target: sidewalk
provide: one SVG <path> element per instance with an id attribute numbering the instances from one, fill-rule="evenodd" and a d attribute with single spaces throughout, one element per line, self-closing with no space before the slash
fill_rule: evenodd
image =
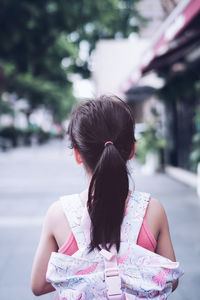
<path id="1" fill-rule="evenodd" d="M 7 300 L 15 299 L 26 300 L 31 300 L 38 299 L 49 300 L 53 298 L 51 294 L 38 297 L 33 296 L 30 290 L 30 274 L 33 257 L 39 239 L 43 217 L 49 205 L 54 201 L 58 199 L 60 195 L 80 192 L 86 186 L 87 182 L 85 173 L 76 165 L 70 152 L 62 142 L 58 142 L 39 147 L 17 149 L 7 153 L 0 153 L 0 197 L 1 201 L 0 212 L 0 236 L 1 240 L 0 257 L 0 300 Z M 172 179 L 164 174 L 157 174 L 154 176 L 145 176 L 140 173 L 138 164 L 132 163 L 132 175 L 137 190 L 149 192 L 163 203 L 168 216 L 172 239 L 176 254 L 177 260 L 179 260 L 185 272 L 184 276 L 180 281 L 179 287 L 170 298 L 173 300 L 197 300 L 200 293 L 200 236 L 199 232 L 200 224 L 200 199 L 198 199 L 194 190 Z"/>

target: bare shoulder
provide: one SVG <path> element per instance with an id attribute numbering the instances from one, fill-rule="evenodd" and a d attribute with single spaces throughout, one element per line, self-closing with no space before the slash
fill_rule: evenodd
<path id="1" fill-rule="evenodd" d="M 163 206 L 158 200 L 154 198 L 150 198 L 149 206 L 147 212 L 148 224 L 157 242 L 156 253 L 165 257 L 173 261 L 176 261 L 176 259 L 171 239 L 170 234 L 167 216 L 165 210 Z M 173 291 L 175 290 L 178 284 L 178 279 L 173 285 Z"/>
<path id="2" fill-rule="evenodd" d="M 59 237 L 63 230 L 64 228 L 65 235 L 69 228 L 69 224 L 65 214 L 60 200 L 58 200 L 51 204 L 51 205 L 48 209 L 45 219 L 45 221 L 49 227 L 49 229 L 52 233 L 56 240 L 58 240 L 60 239 L 56 237 Z"/>
<path id="3" fill-rule="evenodd" d="M 147 213 L 151 214 L 152 215 L 157 218 L 161 219 L 166 216 L 165 210 L 163 206 L 160 201 L 155 198 L 151 197 L 150 199 Z"/>
<path id="4" fill-rule="evenodd" d="M 149 203 L 146 216 L 146 221 L 150 229 L 156 240 L 158 240 L 158 238 L 159 234 L 162 229 L 164 220 L 166 220 L 166 215 L 165 210 L 163 206 L 160 201 L 152 197 L 151 196 Z"/>
<path id="5" fill-rule="evenodd" d="M 58 200 L 51 204 L 47 211 L 46 215 L 46 219 L 48 220 L 51 219 L 51 223 L 52 223 L 58 219 L 63 213 L 62 207 L 60 201 Z"/>

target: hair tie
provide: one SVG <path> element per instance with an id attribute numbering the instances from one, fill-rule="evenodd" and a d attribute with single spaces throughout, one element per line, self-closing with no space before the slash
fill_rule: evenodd
<path id="1" fill-rule="evenodd" d="M 108 141 L 104 143 L 104 147 L 105 147 L 109 144 L 112 144 L 113 146 L 113 142 L 112 141 Z"/>

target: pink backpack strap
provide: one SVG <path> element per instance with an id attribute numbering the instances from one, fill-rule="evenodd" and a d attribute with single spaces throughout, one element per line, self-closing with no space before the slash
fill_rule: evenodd
<path id="1" fill-rule="evenodd" d="M 107 295 L 109 300 L 122 300 L 121 280 L 119 272 L 119 268 L 117 262 L 117 258 L 116 253 L 110 252 L 104 249 L 103 248 L 100 252 L 104 259 L 105 271 L 104 271 L 106 287 L 107 287 Z"/>
<path id="2" fill-rule="evenodd" d="M 61 197 L 60 199 L 63 210 L 66 216 L 73 234 L 77 243 L 77 245 L 79 249 L 85 247 L 87 247 L 87 244 L 83 230 L 81 226 L 80 227 L 84 211 L 84 208 L 79 195 L 77 194 L 72 194 L 74 195 L 69 195 Z"/>
<path id="3" fill-rule="evenodd" d="M 124 219 L 123 220 L 121 230 L 121 239 L 122 243 L 123 241 L 136 244 L 141 227 L 148 205 L 150 197 L 150 194 L 142 192 L 135 191 L 130 195 Z"/>
<path id="4" fill-rule="evenodd" d="M 104 249 L 101 250 L 100 253 L 103 257 L 104 261 L 105 269 L 104 273 L 106 286 L 107 290 L 107 296 L 109 300 L 134 300 L 135 296 L 130 294 L 124 293 L 122 292 L 121 287 L 121 280 L 120 273 L 117 261 L 117 253 L 115 247 L 112 247 L 110 251 L 108 251 Z"/>

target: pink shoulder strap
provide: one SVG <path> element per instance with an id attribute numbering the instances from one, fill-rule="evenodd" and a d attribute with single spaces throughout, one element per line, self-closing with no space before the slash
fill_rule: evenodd
<path id="1" fill-rule="evenodd" d="M 88 244 L 85 237 L 81 224 L 84 212 L 84 208 L 80 198 L 78 194 L 72 194 L 74 195 L 69 195 L 61 197 L 61 202 L 63 209 L 68 221 L 73 234 L 77 243 L 78 248 L 81 249 L 79 248 L 87 247 Z"/>
<path id="2" fill-rule="evenodd" d="M 104 274 L 105 276 L 105 282 L 107 290 L 107 295 L 109 300 L 135 300 L 135 296 L 131 294 L 125 293 L 122 292 L 121 285 L 121 278 L 117 261 L 117 253 L 115 247 L 112 247 L 110 251 L 103 249 L 99 253 L 103 256 L 105 268 Z"/>
<path id="3" fill-rule="evenodd" d="M 83 206 L 83 205 L 78 194 L 61 197 L 61 202 L 72 231 L 77 243 L 79 249 L 87 246 L 90 242 L 90 229 L 91 223 L 87 208 Z M 150 198 L 150 194 L 141 192 L 136 192 L 136 191 L 130 195 L 126 213 L 122 223 L 121 230 L 121 241 L 123 241 L 136 244 L 140 230 Z"/>
<path id="4" fill-rule="evenodd" d="M 150 194 L 142 192 L 134 191 L 130 195 L 124 219 L 123 220 L 121 230 L 121 241 L 127 242 L 128 241 L 131 245 L 132 243 L 136 244 L 141 227 L 146 211 L 149 202 L 150 196 Z"/>

